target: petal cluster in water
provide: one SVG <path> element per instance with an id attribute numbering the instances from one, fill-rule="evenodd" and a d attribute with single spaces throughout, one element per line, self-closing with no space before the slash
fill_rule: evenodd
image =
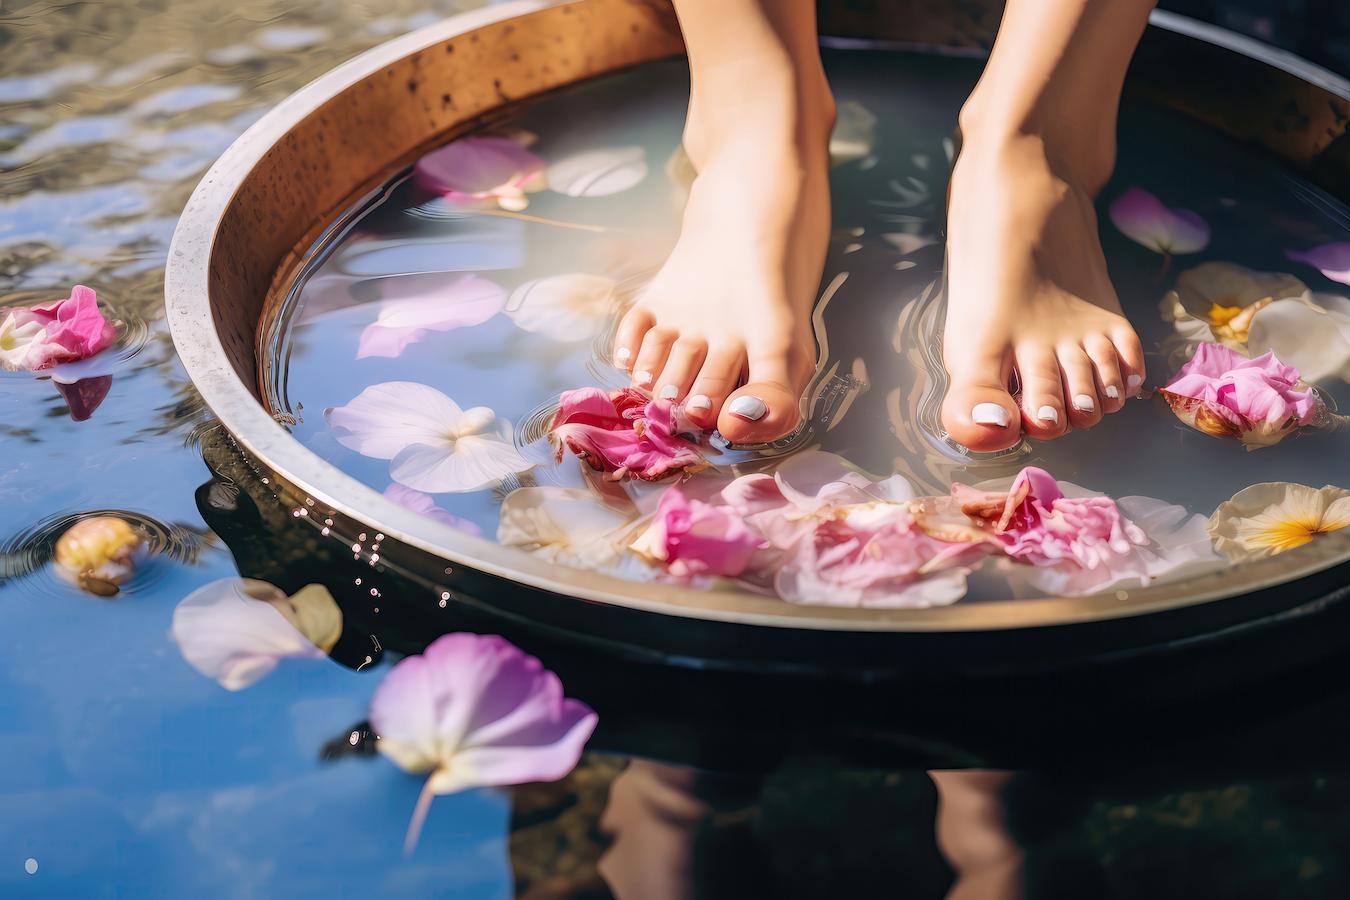
<path id="1" fill-rule="evenodd" d="M 658 480 L 674 474 L 694 471 L 707 465 L 703 452 L 697 444 L 682 435 L 699 430 L 681 419 L 677 405 L 671 400 L 655 400 L 632 388 L 609 392 L 596 388 L 582 388 L 565 392 L 550 429 L 559 460 L 568 449 L 594 469 L 617 481 L 627 476 L 649 481 Z"/>
<path id="2" fill-rule="evenodd" d="M 76 285 L 67 298 L 49 303 L 20 308 L 0 309 L 0 368 L 11 371 L 42 371 L 64 363 L 77 362 L 93 356 L 110 346 L 117 337 L 117 325 L 105 317 L 98 304 L 96 292 L 82 285 Z"/>
<path id="3" fill-rule="evenodd" d="M 1299 371 L 1283 364 L 1270 352 L 1252 360 L 1222 345 L 1205 343 L 1198 347 L 1195 354 L 1161 392 L 1177 416 L 1188 425 L 1210 435 L 1239 438 L 1250 450 L 1273 445 L 1297 429 L 1313 423 L 1321 404 L 1312 388 L 1302 386 Z"/>
<path id="4" fill-rule="evenodd" d="M 573 769 L 598 720 L 596 714 L 582 702 L 565 697 L 560 679 L 534 658 L 500 637 L 457 632 L 437 638 L 422 654 L 406 657 L 390 670 L 372 696 L 368 720 L 379 737 L 378 750 L 406 771 L 429 775 L 408 831 L 407 849 L 414 845 L 432 796 L 485 786 L 500 786 L 561 779 Z"/>

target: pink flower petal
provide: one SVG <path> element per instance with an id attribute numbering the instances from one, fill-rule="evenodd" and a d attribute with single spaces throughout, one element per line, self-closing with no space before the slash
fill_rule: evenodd
<path id="1" fill-rule="evenodd" d="M 707 463 L 698 445 L 679 435 L 682 425 L 675 403 L 668 400 L 651 400 L 639 391 L 628 389 L 607 393 L 597 388 L 583 388 L 564 393 L 550 430 L 560 460 L 565 450 L 570 450 L 595 470 L 604 472 L 617 481 L 627 475 L 651 482 L 681 472 L 695 471 Z"/>
<path id="2" fill-rule="evenodd" d="M 1252 448 L 1274 444 L 1294 430 L 1313 423 L 1321 404 L 1312 388 L 1299 388 L 1300 372 L 1281 363 L 1271 351 L 1252 360 L 1221 344 L 1201 343 L 1193 356 L 1164 388 L 1162 394 L 1179 418 L 1188 425 L 1211 435 L 1237 437 Z"/>
<path id="3" fill-rule="evenodd" d="M 83 379 L 70 383 L 54 382 L 55 386 L 66 402 L 72 420 L 78 422 L 89 419 L 109 393 L 113 378 L 109 375 Z"/>
<path id="4" fill-rule="evenodd" d="M 508 295 L 504 288 L 478 275 L 461 275 L 449 282 L 438 276 L 413 275 L 383 280 L 390 283 L 383 288 L 388 292 L 380 302 L 377 321 L 365 328 L 360 337 L 357 358 L 380 357 L 397 357 L 410 345 L 422 339 L 429 332 L 442 332 L 478 325 L 493 317 L 505 307 Z"/>
<path id="5" fill-rule="evenodd" d="M 96 293 L 88 287 L 77 285 L 66 299 L 25 309 L 5 311 L 4 328 L 26 345 L 21 364 L 10 358 L 21 349 L 15 348 L 6 354 L 5 365 L 10 368 L 21 366 L 33 371 L 45 370 L 59 364 L 80 361 L 93 356 L 110 346 L 116 338 L 117 326 L 105 317 L 98 306 Z M 43 327 L 39 333 L 34 326 L 39 324 Z"/>
<path id="6" fill-rule="evenodd" d="M 557 780 L 573 769 L 597 721 L 595 713 L 579 701 L 565 699 L 559 679 L 539 662 L 500 637 L 458 633 L 438 637 L 422 654 L 404 658 L 386 675 L 371 699 L 370 722 L 380 736 L 379 749 L 407 771 L 434 773 L 428 787 L 438 794 L 467 788 Z"/>
<path id="7" fill-rule="evenodd" d="M 1166 207 L 1156 196 L 1138 187 L 1127 190 L 1112 203 L 1109 209 L 1110 218 L 1120 231 L 1138 243 L 1158 253 L 1179 255 L 1198 252 L 1208 245 L 1210 238 L 1209 226 L 1202 217 L 1190 210 Z"/>
<path id="8" fill-rule="evenodd" d="M 632 546 L 641 554 L 664 564 L 669 572 L 676 577 L 718 576 L 735 577 L 744 573 L 758 550 L 767 546 L 763 538 L 751 530 L 741 516 L 728 506 L 719 506 L 685 497 L 679 486 L 672 486 L 663 493 L 652 524 Z"/>
<path id="9" fill-rule="evenodd" d="M 1295 261 L 1303 262 L 1318 269 L 1327 278 L 1350 286 L 1350 242 L 1338 242 L 1323 245 L 1304 251 L 1289 250 L 1285 253 L 1288 258 Z"/>
<path id="10" fill-rule="evenodd" d="M 470 136 L 455 141 L 422 157 L 415 166 L 415 176 L 422 185 L 441 194 L 448 200 L 464 203 L 505 201 L 507 206 L 523 200 L 523 193 L 541 181 L 544 165 L 543 160 L 510 139 L 487 136 Z"/>

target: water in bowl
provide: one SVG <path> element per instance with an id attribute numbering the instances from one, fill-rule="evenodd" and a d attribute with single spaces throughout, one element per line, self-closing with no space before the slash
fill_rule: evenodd
<path id="1" fill-rule="evenodd" d="M 1089 430 L 992 454 L 971 454 L 942 433 L 938 412 L 946 381 L 940 364 L 944 204 L 956 110 L 979 74 L 979 61 L 873 48 L 828 50 L 826 60 L 841 112 L 832 148 L 833 231 L 817 317 L 821 364 L 804 402 L 806 427 L 783 441 L 757 448 L 724 448 L 712 473 L 770 471 L 802 450 L 827 450 L 879 479 L 899 473 L 918 495 L 946 495 L 953 484 L 1003 483 L 1024 466 L 1039 466 L 1060 480 L 1113 497 L 1151 497 L 1192 530 L 1164 529 L 1147 535 L 1164 555 L 1199 533 L 1197 560 L 1160 573 L 1163 582 L 1224 569 L 1229 560 L 1209 549 L 1203 521 L 1238 492 L 1258 482 L 1350 486 L 1350 460 L 1335 408 L 1350 399 L 1343 376 L 1348 348 L 1315 385 L 1326 411 L 1318 423 L 1260 451 L 1186 427 L 1157 394 L 1194 350 L 1180 331 L 1241 345 L 1214 320 L 1177 322 L 1164 317 L 1170 291 L 1180 291 L 1202 315 L 1245 304 L 1265 272 L 1287 273 L 1274 289 L 1336 312 L 1350 342 L 1348 289 L 1286 253 L 1347 239 L 1350 211 L 1292 173 L 1179 115 L 1143 104 L 1127 104 L 1122 120 L 1119 167 L 1101 197 L 1101 235 L 1114 283 L 1149 355 L 1146 394 Z M 521 487 L 574 487 L 597 482 L 570 454 L 554 463 L 546 433 L 560 393 L 580 386 L 622 387 L 627 378 L 608 362 L 613 317 L 660 265 L 676 234 L 689 171 L 678 149 L 686 96 L 685 67 L 668 61 L 587 83 L 515 109 L 472 133 L 538 159 L 545 176 L 519 196 L 480 198 L 448 193 L 421 169 L 400 174 L 349 210 L 317 246 L 265 339 L 273 409 L 311 449 L 375 489 L 406 500 L 408 481 L 427 490 L 414 503 L 474 534 L 497 535 L 502 504 Z M 482 407 L 511 424 L 510 442 L 523 456 L 515 471 L 488 484 L 404 479 L 387 448 L 360 447 L 333 429 L 325 410 L 345 407 L 370 387 L 392 382 L 415 382 L 446 395 L 462 408 Z M 1212 237 L 1201 251 L 1172 255 L 1134 242 L 1111 223 L 1109 204 L 1135 187 L 1204 218 Z M 1028 593 L 1085 592 L 1135 586 L 1139 579 L 1074 585 L 1034 581 L 1029 588 L 986 565 L 963 593 L 965 603 Z M 667 576 L 623 550 L 610 559 L 576 553 L 570 561 L 640 579 Z M 886 605 L 951 601 L 950 593 L 936 600 L 893 595 L 867 601 Z M 650 510 L 652 487 L 628 483 L 639 507 Z M 556 553 L 556 547 L 523 544 L 528 551 Z"/>

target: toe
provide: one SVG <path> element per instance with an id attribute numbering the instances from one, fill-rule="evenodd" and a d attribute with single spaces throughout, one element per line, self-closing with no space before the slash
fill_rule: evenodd
<path id="1" fill-rule="evenodd" d="M 707 347 L 702 338 L 682 337 L 674 343 L 666 360 L 664 367 L 655 382 L 654 395 L 661 399 L 679 400 L 686 397 L 706 353 Z"/>
<path id="2" fill-rule="evenodd" d="M 1066 346 L 1060 348 L 1057 354 L 1061 370 L 1065 396 L 1068 401 L 1067 413 L 1070 424 L 1077 428 L 1088 428 L 1100 421 L 1102 413 L 1102 403 L 1098 393 L 1094 368 L 1091 360 L 1081 346 Z"/>
<path id="3" fill-rule="evenodd" d="M 615 336 L 611 351 L 613 363 L 616 367 L 631 372 L 638 348 L 642 345 L 645 334 L 654 326 L 655 318 L 643 308 L 635 307 L 627 312 L 620 321 Z"/>
<path id="4" fill-rule="evenodd" d="M 987 357 L 952 373 L 952 382 L 943 404 L 942 421 L 950 436 L 965 447 L 978 452 L 988 452 L 1007 448 L 1015 444 L 1019 438 L 1021 430 L 1019 411 L 1007 389 L 1009 370 L 1007 362 L 997 357 Z"/>
<path id="5" fill-rule="evenodd" d="M 775 440 L 791 432 L 800 421 L 800 400 L 806 377 L 793 377 L 786 353 L 774 352 L 750 357 L 748 367 L 748 383 L 731 394 L 727 399 L 718 418 L 718 429 L 725 438 L 735 444 L 760 443 Z"/>
<path id="6" fill-rule="evenodd" d="M 1126 397 L 1135 396 L 1144 383 L 1146 376 L 1144 352 L 1137 334 L 1131 328 L 1123 327 L 1111 335 L 1124 382 Z"/>
<path id="7" fill-rule="evenodd" d="M 1021 407 L 1023 428 L 1029 437 L 1043 440 L 1055 438 L 1063 434 L 1067 426 L 1061 376 L 1058 361 L 1052 349 L 1045 346 L 1019 348 L 1015 356 L 1021 391 Z"/>
<path id="8" fill-rule="evenodd" d="M 632 379 L 635 386 L 647 390 L 655 390 L 656 375 L 662 371 L 676 338 L 675 332 L 658 326 L 646 331 L 641 346 L 636 355 L 632 373 Z"/>
<path id="9" fill-rule="evenodd" d="M 1084 348 L 1093 364 L 1104 412 L 1111 413 L 1118 411 L 1122 408 L 1126 396 L 1124 379 L 1114 344 L 1105 335 L 1093 335 L 1084 340 Z"/>
<path id="10" fill-rule="evenodd" d="M 696 423 L 705 428 L 715 428 L 727 397 L 738 386 L 745 363 L 745 352 L 743 347 L 738 344 L 717 346 L 709 349 L 685 402 L 685 413 Z"/>

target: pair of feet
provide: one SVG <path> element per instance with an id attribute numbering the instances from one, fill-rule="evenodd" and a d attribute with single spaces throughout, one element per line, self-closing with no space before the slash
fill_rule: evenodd
<path id="1" fill-rule="evenodd" d="M 678 241 L 664 266 L 619 323 L 612 350 L 615 363 L 632 374 L 633 384 L 663 398 L 679 400 L 696 424 L 717 429 L 733 444 L 772 441 L 792 431 L 800 420 L 800 399 L 816 364 L 811 315 L 822 273 L 830 227 L 828 148 L 834 105 L 825 92 L 816 103 L 804 103 L 773 121 L 721 129 L 704 127 L 692 105 L 684 142 L 696 171 Z M 954 168 L 948 203 L 948 271 L 944 358 L 951 382 L 943 407 L 943 423 L 953 439 L 975 451 L 993 451 L 1014 445 L 1022 434 L 1042 440 L 1094 425 L 1138 390 L 1145 376 L 1142 348 L 1115 295 L 1099 243 L 1093 199 L 1110 170 L 1110 159 L 1091 166 L 1065 160 L 1044 136 L 1022 133 L 1005 139 L 967 140 Z"/>

